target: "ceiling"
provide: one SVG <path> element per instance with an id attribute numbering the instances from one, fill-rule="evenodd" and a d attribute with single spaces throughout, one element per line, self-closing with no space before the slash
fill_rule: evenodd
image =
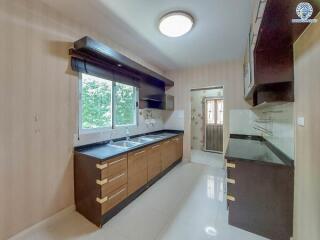
<path id="1" fill-rule="evenodd" d="M 84 24 L 94 27 L 97 31 L 106 34 L 114 42 L 151 64 L 159 68 L 164 71 L 201 65 L 216 61 L 228 60 L 241 58 L 243 55 L 250 26 L 250 22 L 252 10 L 252 0 L 94 0 L 96 1 L 88 0 L 43 0 L 46 4 Z M 174 10 L 183 10 L 192 14 L 195 19 L 195 25 L 191 32 L 179 38 L 169 38 L 161 34 L 158 30 L 158 22 L 160 17 L 164 14 Z"/>

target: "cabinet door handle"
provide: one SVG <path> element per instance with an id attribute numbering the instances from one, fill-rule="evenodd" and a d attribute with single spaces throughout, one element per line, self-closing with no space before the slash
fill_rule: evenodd
<path id="1" fill-rule="evenodd" d="M 101 198 L 96 198 L 96 201 L 101 204 L 102 204 L 109 200 L 109 199 L 108 195 L 107 197 L 100 199 Z"/>
<path id="2" fill-rule="evenodd" d="M 117 196 L 126 190 L 126 188 L 123 188 L 123 189 L 109 197 L 109 201 L 110 200 Z"/>
<path id="3" fill-rule="evenodd" d="M 232 195 L 227 195 L 227 200 L 234 202 L 235 201 L 235 197 L 231 196 Z"/>
<path id="4" fill-rule="evenodd" d="M 106 164 L 96 164 L 96 168 L 97 168 L 101 170 L 102 170 L 108 167 L 108 163 L 104 163 Z"/>
<path id="5" fill-rule="evenodd" d="M 227 161 L 226 166 L 228 168 L 234 168 L 237 166 L 233 163 L 228 163 Z"/>
<path id="6" fill-rule="evenodd" d="M 125 176 L 126 173 L 124 171 L 123 173 L 116 176 L 108 180 L 110 181 L 107 182 L 111 182 L 116 180 L 124 176 Z"/>
<path id="7" fill-rule="evenodd" d="M 234 184 L 235 184 L 235 179 L 232 179 L 228 178 L 226 179 L 227 183 Z"/>
<path id="8" fill-rule="evenodd" d="M 155 145 L 157 146 L 153 146 L 152 149 L 154 149 L 160 147 L 160 145 Z"/>
<path id="9" fill-rule="evenodd" d="M 114 161 L 108 164 L 110 165 L 110 166 L 118 163 L 122 161 L 126 160 L 126 158 L 121 158 L 121 159 Z"/>
<path id="10" fill-rule="evenodd" d="M 145 150 L 138 152 L 133 155 L 135 156 L 145 153 Z"/>

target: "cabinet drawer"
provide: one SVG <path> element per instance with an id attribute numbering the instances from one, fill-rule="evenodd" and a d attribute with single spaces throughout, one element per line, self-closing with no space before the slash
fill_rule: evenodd
<path id="1" fill-rule="evenodd" d="M 133 193 L 146 184 L 148 179 L 148 172 L 146 168 L 144 169 L 142 169 L 138 174 L 134 175 L 129 175 L 128 180 L 128 195 L 132 194 Z"/>
<path id="2" fill-rule="evenodd" d="M 108 194 L 106 197 L 102 198 L 97 198 L 97 202 L 101 204 L 101 213 L 102 215 L 122 201 L 127 197 L 127 185 L 123 185 L 123 186 Z"/>
<path id="3" fill-rule="evenodd" d="M 127 169 L 127 154 L 125 154 L 120 156 L 119 156 L 107 161 L 100 164 L 96 164 L 97 168 L 101 170 L 101 177 L 100 179 L 102 180 L 110 176 L 113 176 L 121 173 Z"/>
<path id="4" fill-rule="evenodd" d="M 97 180 L 97 184 L 101 186 L 101 198 L 102 198 L 106 197 L 109 193 L 114 191 L 123 185 L 127 184 L 127 171 L 125 171 L 121 173 L 120 174 L 111 176 L 101 181 L 99 180 Z"/>

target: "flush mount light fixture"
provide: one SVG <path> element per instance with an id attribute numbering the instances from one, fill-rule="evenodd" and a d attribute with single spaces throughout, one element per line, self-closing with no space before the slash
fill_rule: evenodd
<path id="1" fill-rule="evenodd" d="M 174 12 L 170 12 L 166 14 L 160 19 L 159 28 L 160 32 L 165 35 L 169 37 L 179 37 L 187 33 L 192 29 L 194 22 L 194 21 L 193 17 L 189 14 L 185 12 L 180 11 L 176 11 Z"/>

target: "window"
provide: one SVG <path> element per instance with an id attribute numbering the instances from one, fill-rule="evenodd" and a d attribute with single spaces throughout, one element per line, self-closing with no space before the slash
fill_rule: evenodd
<path id="1" fill-rule="evenodd" d="M 80 112 L 79 116 L 80 128 L 83 131 L 92 131 L 96 130 L 99 131 L 108 128 L 112 128 L 120 126 L 136 125 L 137 113 L 137 88 L 129 85 L 119 83 L 115 83 L 111 81 L 86 74 L 81 74 L 80 95 Z"/>
<path id="2" fill-rule="evenodd" d="M 213 124 L 222 125 L 223 123 L 223 100 L 221 99 L 209 99 L 207 100 L 206 101 L 206 115 L 207 124 Z"/>
<path id="3" fill-rule="evenodd" d="M 135 125 L 136 123 L 136 91 L 135 87 L 119 83 L 115 83 L 115 125 L 117 126 L 130 125 Z"/>

